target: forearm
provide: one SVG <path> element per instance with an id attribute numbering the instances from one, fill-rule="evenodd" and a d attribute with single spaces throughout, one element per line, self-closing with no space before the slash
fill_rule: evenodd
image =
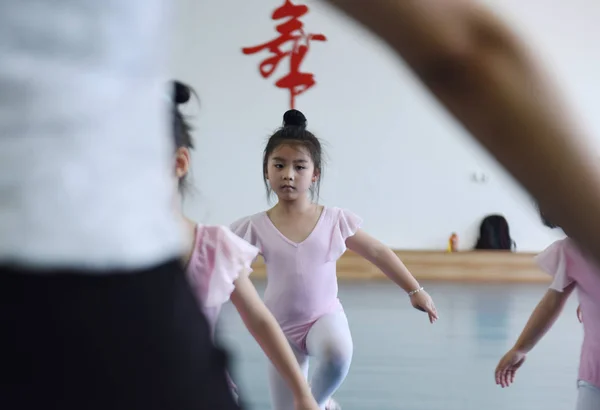
<path id="1" fill-rule="evenodd" d="M 273 364 L 293 392 L 295 397 L 307 396 L 311 394 L 306 380 L 301 372 L 297 361 L 291 348 L 280 327 L 270 312 L 265 307 L 264 311 L 257 312 L 242 318 L 246 326 L 269 359 Z"/>
<path id="2" fill-rule="evenodd" d="M 553 325 L 563 309 L 568 293 L 562 294 L 553 290 L 549 290 L 534 310 L 513 348 L 514 349 L 526 353 L 535 347 L 535 346 Z"/>
<path id="3" fill-rule="evenodd" d="M 419 288 L 420 286 L 418 281 L 413 276 L 407 268 L 394 252 L 389 247 L 381 246 L 373 250 L 366 258 L 368 260 L 376 266 L 391 280 L 408 293 Z"/>
<path id="4" fill-rule="evenodd" d="M 553 86 L 545 77 L 521 42 L 483 6 L 463 0 L 327 0 L 332 4 L 363 24 L 389 43 L 444 105 L 483 146 L 535 197 L 546 214 L 600 261 L 600 218 L 596 211 L 600 206 L 600 176 L 592 152 L 579 139 L 581 135 L 567 109 L 562 106 Z"/>
<path id="5" fill-rule="evenodd" d="M 451 77 L 449 82 L 444 81 L 436 82 L 435 77 L 424 81 L 446 106 L 479 141 L 537 200 L 540 207 L 549 218 L 564 229 L 566 233 L 580 242 L 594 247 L 593 251 L 600 261 L 600 243 L 598 236 L 600 229 L 600 217 L 588 218 L 584 215 L 597 215 L 596 211 L 600 205 L 600 176 L 592 150 L 585 147 L 584 139 L 555 92 L 553 85 L 537 67 L 527 51 L 512 36 L 504 35 L 502 29 L 491 24 L 485 28 L 492 31 L 487 37 L 495 38 L 496 43 L 486 49 L 484 45 L 466 61 L 464 71 L 456 77 Z M 458 77 L 464 81 L 455 81 Z"/>

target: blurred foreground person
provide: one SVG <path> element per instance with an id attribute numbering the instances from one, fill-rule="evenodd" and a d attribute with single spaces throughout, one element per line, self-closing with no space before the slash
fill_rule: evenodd
<path id="1" fill-rule="evenodd" d="M 585 142 L 573 116 L 537 62 L 520 38 L 486 6 L 470 0 L 327 0 L 330 4 L 366 26 L 390 45 L 451 114 L 490 152 L 537 201 L 544 213 L 563 228 L 586 252 L 590 252 L 596 263 L 600 261 L 600 178 L 595 149 Z"/>
<path id="2" fill-rule="evenodd" d="M 0 322 L 3 330 L 0 345 L 0 409 L 142 409 L 205 410 L 237 409 L 226 381 L 226 355 L 212 345 L 210 331 L 184 276 L 180 260 L 183 254 L 182 229 L 173 210 L 172 183 L 172 144 L 163 71 L 168 30 L 165 0 L 92 0 L 44 2 L 27 0 L 0 3 L 0 256 Z"/>

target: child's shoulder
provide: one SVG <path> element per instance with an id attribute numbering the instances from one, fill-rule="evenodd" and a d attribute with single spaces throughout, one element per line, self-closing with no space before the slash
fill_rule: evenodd
<path id="1" fill-rule="evenodd" d="M 230 228 L 233 233 L 254 245 L 260 247 L 260 241 L 261 233 L 266 229 L 268 217 L 265 210 L 239 219 L 234 222 L 230 225 Z"/>
<path id="2" fill-rule="evenodd" d="M 553 242 L 548 246 L 546 247 L 544 251 L 546 250 L 553 249 L 562 249 L 568 246 L 569 246 L 570 238 L 566 237 L 565 238 L 559 239 Z"/>
<path id="3" fill-rule="evenodd" d="M 357 216 L 354 212 L 349 209 L 341 207 L 335 206 L 323 206 L 323 212 L 325 212 L 336 217 L 353 216 Z"/>
<path id="4" fill-rule="evenodd" d="M 325 207 L 323 212 L 326 212 L 326 217 L 329 221 L 328 224 L 335 226 L 334 232 L 337 232 L 336 236 L 342 239 L 342 243 L 349 237 L 354 235 L 361 227 L 363 223 L 363 219 L 353 212 L 345 208 L 335 207 Z"/>
<path id="5" fill-rule="evenodd" d="M 535 256 L 534 259 L 538 264 L 547 263 L 548 260 L 557 261 L 563 258 L 566 254 L 567 249 L 571 248 L 568 238 L 563 238 L 553 242 L 542 251 Z"/>
<path id="6" fill-rule="evenodd" d="M 221 242 L 231 240 L 231 238 L 235 236 L 229 227 L 222 225 L 208 225 L 197 223 L 197 232 L 198 242 L 205 246 L 213 244 L 217 244 Z"/>
<path id="7" fill-rule="evenodd" d="M 261 211 L 238 219 L 234 221 L 234 222 L 230 224 L 230 228 L 233 232 L 237 232 L 241 229 L 246 229 L 265 217 L 267 211 Z"/>
<path id="8" fill-rule="evenodd" d="M 256 248 L 235 234 L 229 227 L 222 225 L 209 225 L 197 224 L 197 246 L 202 247 L 202 249 L 212 251 L 222 251 L 227 250 L 237 252 L 247 252 L 254 253 Z"/>
<path id="9" fill-rule="evenodd" d="M 579 248 L 575 242 L 569 237 L 567 237 L 557 240 L 552 243 L 537 256 L 552 254 L 559 254 L 557 253 L 569 255 L 575 254 L 579 255 L 580 253 Z"/>
<path id="10" fill-rule="evenodd" d="M 200 291 L 204 307 L 213 307 L 220 306 L 228 300 L 235 287 L 234 283 L 242 273 L 250 273 L 252 263 L 259 253 L 258 249 L 232 232 L 229 227 L 221 225 L 209 225 L 197 224 L 197 240 L 192 258 L 188 265 L 187 272 L 193 288 L 204 289 Z"/>
<path id="11" fill-rule="evenodd" d="M 332 206 L 330 207 L 325 206 L 323 212 L 329 213 L 330 218 L 337 222 L 342 222 L 347 223 L 358 224 L 358 225 L 362 224 L 362 218 L 352 211 L 346 208 Z"/>
<path id="12" fill-rule="evenodd" d="M 577 244 L 570 237 L 564 237 L 566 238 L 556 240 L 534 258 L 535 262 L 545 271 L 554 274 L 558 271 L 569 271 L 573 264 L 584 263 L 586 259 L 581 252 Z"/>

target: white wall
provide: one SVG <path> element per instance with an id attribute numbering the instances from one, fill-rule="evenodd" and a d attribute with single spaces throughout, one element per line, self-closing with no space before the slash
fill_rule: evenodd
<path id="1" fill-rule="evenodd" d="M 307 31 L 324 33 L 328 38 L 327 43 L 315 43 L 303 65 L 304 69 L 315 74 L 318 85 L 297 99 L 297 107 L 307 115 L 310 129 L 325 141 L 329 158 L 321 193 L 323 203 L 352 209 L 365 219 L 364 228 L 390 246 L 403 249 L 443 249 L 451 232 L 458 231 L 463 249 L 473 246 L 481 218 L 489 213 L 503 213 L 509 221 L 514 237 L 521 251 L 540 251 L 559 235 L 541 226 L 533 203 L 463 131 L 414 80 L 401 61 L 371 35 L 317 1 L 308 1 L 312 12 L 303 18 Z M 197 146 L 193 164 L 193 178 L 198 190 L 187 198 L 186 207 L 189 215 L 203 222 L 227 224 L 238 218 L 267 208 L 261 173 L 261 154 L 267 137 L 281 122 L 281 116 L 288 107 L 288 93 L 272 84 L 285 72 L 279 70 L 271 80 L 265 80 L 258 75 L 258 65 L 264 55 L 244 56 L 240 48 L 259 44 L 275 37 L 271 12 L 284 0 L 178 0 L 172 64 L 173 75 L 193 85 L 201 96 L 201 110 L 194 109 Z M 596 115 L 596 100 L 600 92 L 600 54 L 595 43 L 600 35 L 600 3 L 595 0 L 562 1 L 558 0 L 488 0 L 489 4 L 508 17 L 539 51 L 573 103 L 586 126 L 600 137 L 600 116 Z M 471 174 L 480 170 L 488 176 L 487 184 L 474 184 Z"/>

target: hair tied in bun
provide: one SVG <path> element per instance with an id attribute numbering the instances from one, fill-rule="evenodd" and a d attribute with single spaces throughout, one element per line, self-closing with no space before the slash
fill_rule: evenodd
<path id="1" fill-rule="evenodd" d="M 283 125 L 287 127 L 288 126 L 293 126 L 305 128 L 307 124 L 307 120 L 303 113 L 298 110 L 292 109 L 284 113 L 283 120 Z"/>
<path id="2" fill-rule="evenodd" d="M 191 92 L 190 88 L 186 85 L 174 79 L 173 84 L 173 99 L 176 104 L 182 104 L 186 103 L 190 100 L 191 96 Z"/>

